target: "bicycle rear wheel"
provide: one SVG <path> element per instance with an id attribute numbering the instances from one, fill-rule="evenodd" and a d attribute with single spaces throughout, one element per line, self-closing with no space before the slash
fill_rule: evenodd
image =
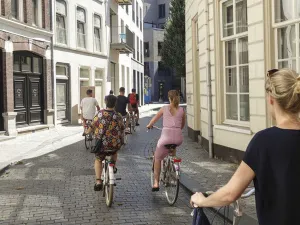
<path id="1" fill-rule="evenodd" d="M 109 169 L 107 165 L 106 174 L 106 180 L 105 191 L 106 201 L 106 205 L 109 207 L 111 207 L 113 200 L 113 191 L 114 185 L 112 184 L 110 184 Z"/>
<path id="2" fill-rule="evenodd" d="M 171 206 L 175 204 L 177 200 L 179 191 L 179 178 L 176 172 L 175 167 L 173 162 L 170 162 L 167 168 L 166 169 L 166 175 L 164 180 L 165 182 L 165 192 L 167 200 L 170 206 Z"/>

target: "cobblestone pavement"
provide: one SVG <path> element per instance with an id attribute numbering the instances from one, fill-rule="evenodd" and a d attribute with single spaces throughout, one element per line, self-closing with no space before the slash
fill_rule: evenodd
<path id="1" fill-rule="evenodd" d="M 158 132 L 146 133 L 145 125 L 149 118 L 145 118 L 141 123 L 141 128 L 129 138 L 130 144 L 120 151 L 117 176 L 122 178 L 116 185 L 113 208 L 107 208 L 102 193 L 93 191 L 94 180 L 93 161 L 93 155 L 85 151 L 83 140 L 36 158 L 23 160 L 20 164 L 13 166 L 0 177 L 0 224 L 101 224 L 137 224 L 191 224 L 192 217 L 190 216 L 191 210 L 188 206 L 190 195 L 181 187 L 179 199 L 174 207 L 169 206 L 162 192 L 153 194 L 150 190 L 150 161 L 145 158 L 145 147 L 157 138 Z M 222 224 L 218 217 L 214 224 Z M 210 219 L 213 215 L 212 211 L 208 212 Z"/>

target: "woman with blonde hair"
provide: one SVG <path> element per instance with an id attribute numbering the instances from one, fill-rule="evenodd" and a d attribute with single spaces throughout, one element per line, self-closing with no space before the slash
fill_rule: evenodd
<path id="1" fill-rule="evenodd" d="M 161 169 L 161 161 L 168 155 L 169 151 L 164 145 L 171 144 L 176 144 L 177 146 L 181 145 L 183 141 L 182 130 L 185 125 L 185 120 L 186 116 L 183 108 L 179 106 L 180 98 L 179 93 L 175 90 L 171 90 L 168 92 L 168 96 L 170 104 L 162 107 L 154 118 L 150 122 L 147 126 L 148 129 L 151 129 L 156 122 L 163 116 L 163 127 L 160 139 L 159 139 L 155 153 L 154 174 L 154 184 L 151 191 L 159 191 L 159 177 Z"/>
<path id="2" fill-rule="evenodd" d="M 299 186 L 300 170 L 300 122 L 299 118 L 300 108 L 300 76 L 295 71 L 288 69 L 276 69 L 268 71 L 265 88 L 271 116 L 276 120 L 276 126 L 261 131 L 255 134 L 248 146 L 243 160 L 236 172 L 228 183 L 214 194 L 206 198 L 200 193 L 194 194 L 191 198 L 191 204 L 200 207 L 208 207 L 225 206 L 230 204 L 238 199 L 252 181 L 254 181 L 257 214 L 260 225 L 282 225 L 297 224 L 300 198 Z"/>

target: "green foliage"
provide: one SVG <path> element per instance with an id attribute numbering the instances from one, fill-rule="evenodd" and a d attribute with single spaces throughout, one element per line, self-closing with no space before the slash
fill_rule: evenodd
<path id="1" fill-rule="evenodd" d="M 175 69 L 177 76 L 185 77 L 185 19 L 185 0 L 172 0 L 170 10 L 170 16 L 166 24 L 165 34 L 161 52 L 163 64 Z"/>

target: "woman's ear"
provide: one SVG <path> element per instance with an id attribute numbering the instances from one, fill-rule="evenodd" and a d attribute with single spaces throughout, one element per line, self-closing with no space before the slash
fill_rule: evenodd
<path id="1" fill-rule="evenodd" d="M 274 99 L 269 93 L 268 95 L 268 102 L 270 105 L 274 105 Z"/>

